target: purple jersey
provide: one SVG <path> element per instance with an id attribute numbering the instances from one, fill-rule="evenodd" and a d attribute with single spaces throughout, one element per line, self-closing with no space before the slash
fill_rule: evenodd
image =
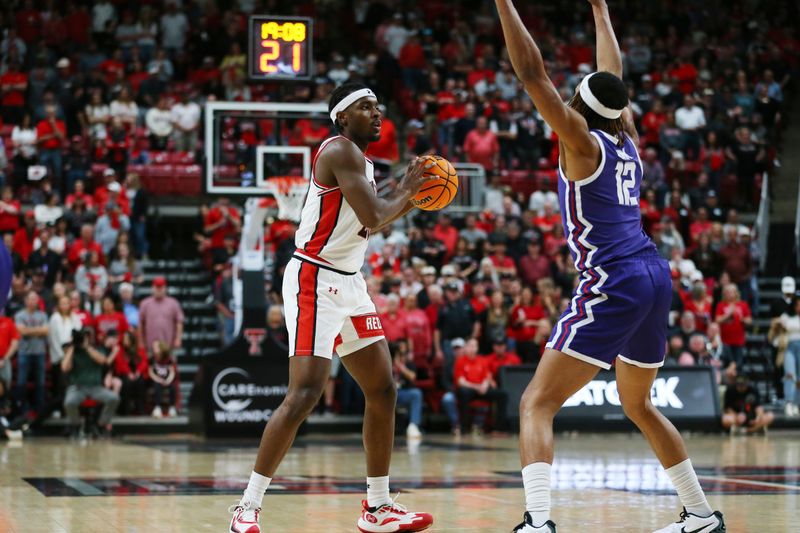
<path id="1" fill-rule="evenodd" d="M 582 271 L 646 252 L 656 252 L 655 246 L 643 230 L 639 205 L 640 186 L 643 172 L 637 149 L 632 140 L 626 136 L 624 143 L 620 148 L 617 138 L 600 130 L 589 130 L 597 140 L 601 151 L 601 161 L 596 173 L 579 182 L 569 181 L 559 167 L 558 192 L 564 230 L 577 270 Z"/>

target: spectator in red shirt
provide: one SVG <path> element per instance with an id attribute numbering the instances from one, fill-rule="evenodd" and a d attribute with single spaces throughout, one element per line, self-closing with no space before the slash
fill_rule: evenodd
<path id="1" fill-rule="evenodd" d="M 443 408 L 448 414 L 455 413 L 454 407 L 457 396 L 459 416 L 455 420 L 451 419 L 453 433 L 460 434 L 464 424 L 468 419 L 472 401 L 477 399 L 495 402 L 498 407 L 498 415 L 502 416 L 505 393 L 497 388 L 494 382 L 488 358 L 478 355 L 478 340 L 470 339 L 464 344 L 463 355 L 458 356 L 455 362 L 453 381 L 456 388 L 456 395 L 451 392 L 446 393 L 442 400 Z M 482 432 L 487 411 L 482 405 L 476 408 L 476 415 L 473 425 L 473 431 L 477 433 Z"/>
<path id="2" fill-rule="evenodd" d="M 102 306 L 103 312 L 95 317 L 94 324 L 96 335 L 96 344 L 103 344 L 109 331 L 116 331 L 120 336 L 129 330 L 129 326 L 125 315 L 117 309 L 114 300 L 110 295 L 105 295 L 102 300 Z"/>
<path id="3" fill-rule="evenodd" d="M 479 283 L 472 285 L 470 304 L 471 304 L 476 316 L 480 315 L 490 306 L 490 299 L 486 292 L 486 283 Z"/>
<path id="4" fill-rule="evenodd" d="M 398 59 L 398 63 L 402 71 L 404 83 L 406 87 L 415 93 L 422 80 L 423 72 L 426 66 L 426 60 L 424 50 L 417 35 L 413 33 L 402 47 Z"/>
<path id="5" fill-rule="evenodd" d="M 93 327 L 93 318 L 90 312 L 85 308 L 84 304 L 83 297 L 78 290 L 73 290 L 70 295 L 71 312 L 79 318 L 82 327 L 86 328 Z"/>
<path id="6" fill-rule="evenodd" d="M 215 264 L 220 264 L 226 262 L 227 258 L 227 254 L 223 254 L 225 245 L 224 242 L 226 236 L 232 236 L 237 239 L 241 228 L 241 215 L 238 209 L 230 203 L 229 197 L 220 197 L 217 203 L 211 208 L 206 216 L 204 223 L 204 231 L 211 235 L 210 246 L 212 254 Z"/>
<path id="7" fill-rule="evenodd" d="M 517 354 L 507 349 L 507 340 L 505 336 L 497 336 L 493 342 L 493 353 L 486 357 L 495 387 L 497 386 L 499 373 L 500 368 L 506 366 L 514 366 L 521 365 L 522 361 Z"/>
<path id="8" fill-rule="evenodd" d="M 85 182 L 79 179 L 74 182 L 74 192 L 66 197 L 65 203 L 66 209 L 72 209 L 73 205 L 78 198 L 82 199 L 86 208 L 90 210 L 94 209 L 94 200 L 92 196 L 85 191 Z"/>
<path id="9" fill-rule="evenodd" d="M 712 297 L 708 294 L 707 287 L 700 272 L 696 272 L 692 277 L 692 285 L 691 290 L 684 296 L 684 310 L 692 312 L 694 316 L 695 322 L 694 329 L 699 332 L 705 334 L 712 317 Z"/>
<path id="10" fill-rule="evenodd" d="M 56 118 L 56 107 L 53 105 L 47 105 L 45 109 L 46 114 L 46 118 L 39 122 L 37 126 L 37 142 L 39 146 L 39 163 L 48 167 L 48 172 L 53 178 L 54 184 L 61 184 L 62 168 L 62 152 L 65 145 L 66 133 L 66 127 L 64 122 Z"/>
<path id="11" fill-rule="evenodd" d="M 433 234 L 436 239 L 441 241 L 445 245 L 446 251 L 445 261 L 447 261 L 454 253 L 459 234 L 457 229 L 452 224 L 452 220 L 449 214 L 445 213 L 441 213 L 439 220 L 434 229 Z"/>
<path id="12" fill-rule="evenodd" d="M 381 119 L 381 131 L 379 140 L 370 144 L 366 155 L 377 163 L 388 164 L 395 164 L 399 159 L 399 148 L 396 127 L 393 121 L 384 115 Z"/>
<path id="13" fill-rule="evenodd" d="M 492 247 L 492 253 L 489 257 L 498 274 L 507 274 L 515 276 L 517 271 L 516 266 L 512 258 L 505 254 L 507 246 L 504 236 L 493 239 L 495 240 Z"/>
<path id="14" fill-rule="evenodd" d="M 535 300 L 532 287 L 527 286 L 522 289 L 519 304 L 512 308 L 509 319 L 510 323 L 509 335 L 516 341 L 516 349 L 525 362 L 533 362 L 540 353 L 540 344 L 549 337 L 550 325 L 547 319 L 547 313 L 540 303 Z"/>
<path id="15" fill-rule="evenodd" d="M 498 140 L 495 134 L 488 129 L 488 123 L 487 118 L 483 116 L 479 116 L 476 120 L 476 127 L 467 134 L 464 143 L 463 149 L 468 161 L 480 164 L 485 168 L 487 172 L 492 172 L 498 167 L 499 163 L 500 148 Z"/>
<path id="16" fill-rule="evenodd" d="M 104 265 L 105 261 L 100 244 L 95 241 L 94 236 L 94 226 L 88 223 L 81 226 L 80 234 L 80 238 L 74 241 L 72 245 L 68 248 L 67 255 L 67 259 L 72 273 L 82 264 L 86 261 L 87 255 L 91 252 L 97 252 L 100 262 Z"/>
<path id="17" fill-rule="evenodd" d="M 660 144 L 660 132 L 662 125 L 666 123 L 668 118 L 664 108 L 662 100 L 656 99 L 651 110 L 645 114 L 642 120 L 641 125 L 645 142 L 648 147 L 658 148 Z"/>
<path id="18" fill-rule="evenodd" d="M 110 86 L 114 84 L 120 77 L 120 73 L 123 74 L 122 78 L 124 78 L 125 66 L 125 62 L 121 48 L 116 48 L 113 52 L 111 57 L 101 62 L 98 66 L 98 68 L 104 75 L 105 82 Z"/>
<path id="19" fill-rule="evenodd" d="M 435 96 L 436 100 L 436 104 L 438 109 L 437 114 L 437 118 L 440 123 L 443 123 L 454 118 L 455 118 L 452 113 L 452 108 L 457 102 L 455 93 L 456 87 L 456 81 L 452 78 L 447 78 L 444 89 L 437 92 Z"/>
<path id="20" fill-rule="evenodd" d="M 677 80 L 680 92 L 684 95 L 688 95 L 694 92 L 698 75 L 697 69 L 691 61 L 690 57 L 683 57 L 680 63 L 676 63 L 675 67 L 670 72 L 670 76 Z"/>
<path id="21" fill-rule="evenodd" d="M 556 212 L 552 201 L 546 199 L 542 205 L 542 213 L 533 218 L 533 226 L 539 229 L 543 234 L 551 231 L 553 226 L 561 226 L 561 216 Z"/>
<path id="22" fill-rule="evenodd" d="M 406 325 L 406 331 L 410 349 L 416 358 L 420 358 L 427 361 L 431 355 L 432 341 L 433 336 L 431 323 L 427 315 L 424 310 L 418 308 L 417 301 L 417 296 L 414 294 L 410 294 L 404 298 L 404 313 Z"/>
<path id="23" fill-rule="evenodd" d="M 95 189 L 94 200 L 98 216 L 102 216 L 110 202 L 119 206 L 123 214 L 130 217 L 130 202 L 125 187 L 118 182 L 116 171 L 112 168 L 106 168 L 103 173 L 105 184 Z"/>
<path id="24" fill-rule="evenodd" d="M 25 96 L 28 85 L 28 75 L 21 71 L 21 67 L 19 63 L 15 61 L 10 61 L 8 65 L 6 72 L 0 76 L 0 108 L 2 108 L 2 117 L 5 123 L 20 125 L 25 114 L 25 107 L 26 103 Z"/>
<path id="25" fill-rule="evenodd" d="M 737 369 L 741 368 L 744 358 L 744 348 L 746 344 L 746 327 L 752 325 L 752 317 L 749 305 L 740 299 L 739 289 L 732 283 L 723 287 L 723 299 L 717 306 L 715 317 L 715 321 L 720 327 L 721 339 L 725 350 L 729 352 L 729 357 L 735 364 Z"/>
<path id="26" fill-rule="evenodd" d="M 5 384 L 5 390 L 9 390 L 11 385 L 12 377 L 12 365 L 11 361 L 17 350 L 19 342 L 20 336 L 13 318 L 4 316 L 0 316 L 0 380 Z"/>
<path id="27" fill-rule="evenodd" d="M 19 200 L 14 199 L 14 193 L 12 187 L 8 186 L 2 188 L 0 198 L 0 234 L 11 233 L 16 232 L 20 226 L 20 221 L 21 205 Z"/>
<path id="28" fill-rule="evenodd" d="M 395 294 L 389 294 L 387 298 L 387 310 L 383 313 L 379 314 L 379 318 L 383 327 L 384 333 L 388 342 L 392 343 L 407 338 L 408 329 L 403 310 L 400 309 L 400 298 Z"/>
<path id="29" fill-rule="evenodd" d="M 379 278 L 383 278 L 386 276 L 399 276 L 401 272 L 401 262 L 395 252 L 395 246 L 389 242 L 383 245 L 380 253 L 376 252 L 369 257 L 368 262 L 372 270 L 372 275 Z"/>
<path id="30" fill-rule="evenodd" d="M 480 81 L 484 81 L 489 84 L 494 83 L 495 77 L 495 72 L 491 69 L 486 67 L 485 60 L 482 56 L 475 57 L 475 66 L 467 75 L 467 84 L 470 88 L 474 88 Z"/>
<path id="31" fill-rule="evenodd" d="M 141 415 L 145 414 L 145 404 L 147 383 L 146 378 L 149 372 L 149 366 L 146 352 L 143 347 L 139 346 L 135 335 L 130 331 L 126 331 L 121 335 L 121 339 L 115 348 L 117 352 L 114 362 L 114 375 L 122 381 L 122 388 L 120 410 L 121 414 Z"/>
<path id="32" fill-rule="evenodd" d="M 706 207 L 699 207 L 696 212 L 695 219 L 689 226 L 690 246 L 696 244 L 701 234 L 709 235 L 713 224 L 708 218 L 708 211 Z"/>
<path id="33" fill-rule="evenodd" d="M 35 216 L 33 211 L 27 211 L 24 216 L 24 226 L 18 229 L 14 235 L 13 247 L 13 251 L 18 254 L 24 263 L 27 263 L 33 250 L 33 244 L 38 235 L 38 230 L 36 226 Z"/>

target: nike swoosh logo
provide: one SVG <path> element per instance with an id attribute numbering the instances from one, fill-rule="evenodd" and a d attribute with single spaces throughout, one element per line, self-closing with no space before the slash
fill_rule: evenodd
<path id="1" fill-rule="evenodd" d="M 709 533 L 719 526 L 719 522 L 707 525 L 692 531 L 688 531 L 685 527 L 681 529 L 681 533 Z"/>

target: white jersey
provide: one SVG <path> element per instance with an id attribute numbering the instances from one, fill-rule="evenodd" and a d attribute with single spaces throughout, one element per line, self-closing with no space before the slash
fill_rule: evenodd
<path id="1" fill-rule="evenodd" d="M 356 214 L 345 198 L 339 187 L 327 187 L 318 183 L 314 175 L 316 161 L 324 149 L 334 140 L 343 139 L 347 142 L 353 142 L 342 136 L 336 136 L 323 141 L 314 159 L 308 193 L 302 210 L 300 223 L 295 236 L 296 254 L 304 259 L 325 267 L 330 267 L 343 272 L 352 273 L 360 271 L 364 261 L 368 243 L 369 231 L 360 223 Z M 366 177 L 376 189 L 373 162 L 365 156 L 366 166 Z"/>

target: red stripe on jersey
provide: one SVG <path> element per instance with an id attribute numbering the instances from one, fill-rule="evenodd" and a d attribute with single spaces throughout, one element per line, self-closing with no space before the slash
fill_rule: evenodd
<path id="1" fill-rule="evenodd" d="M 304 247 L 304 251 L 313 255 L 319 255 L 331 236 L 336 226 L 343 201 L 343 195 L 340 189 L 332 193 L 322 196 L 320 202 L 320 215 L 311 237 Z"/>
<path id="2" fill-rule="evenodd" d="M 322 147 L 318 150 L 314 157 L 312 164 L 312 179 L 315 184 L 319 187 L 325 190 L 330 189 L 334 189 L 338 187 L 327 186 L 320 184 L 316 178 L 315 167 L 319 156 L 324 149 L 326 147 L 331 144 L 333 140 L 338 138 L 342 136 L 335 136 L 326 141 Z"/>
<path id="3" fill-rule="evenodd" d="M 294 355 L 303 356 L 314 355 L 317 317 L 317 290 L 319 267 L 311 263 L 302 262 L 298 275 L 298 284 L 299 288 L 297 296 L 298 311 L 296 329 L 296 337 Z"/>

